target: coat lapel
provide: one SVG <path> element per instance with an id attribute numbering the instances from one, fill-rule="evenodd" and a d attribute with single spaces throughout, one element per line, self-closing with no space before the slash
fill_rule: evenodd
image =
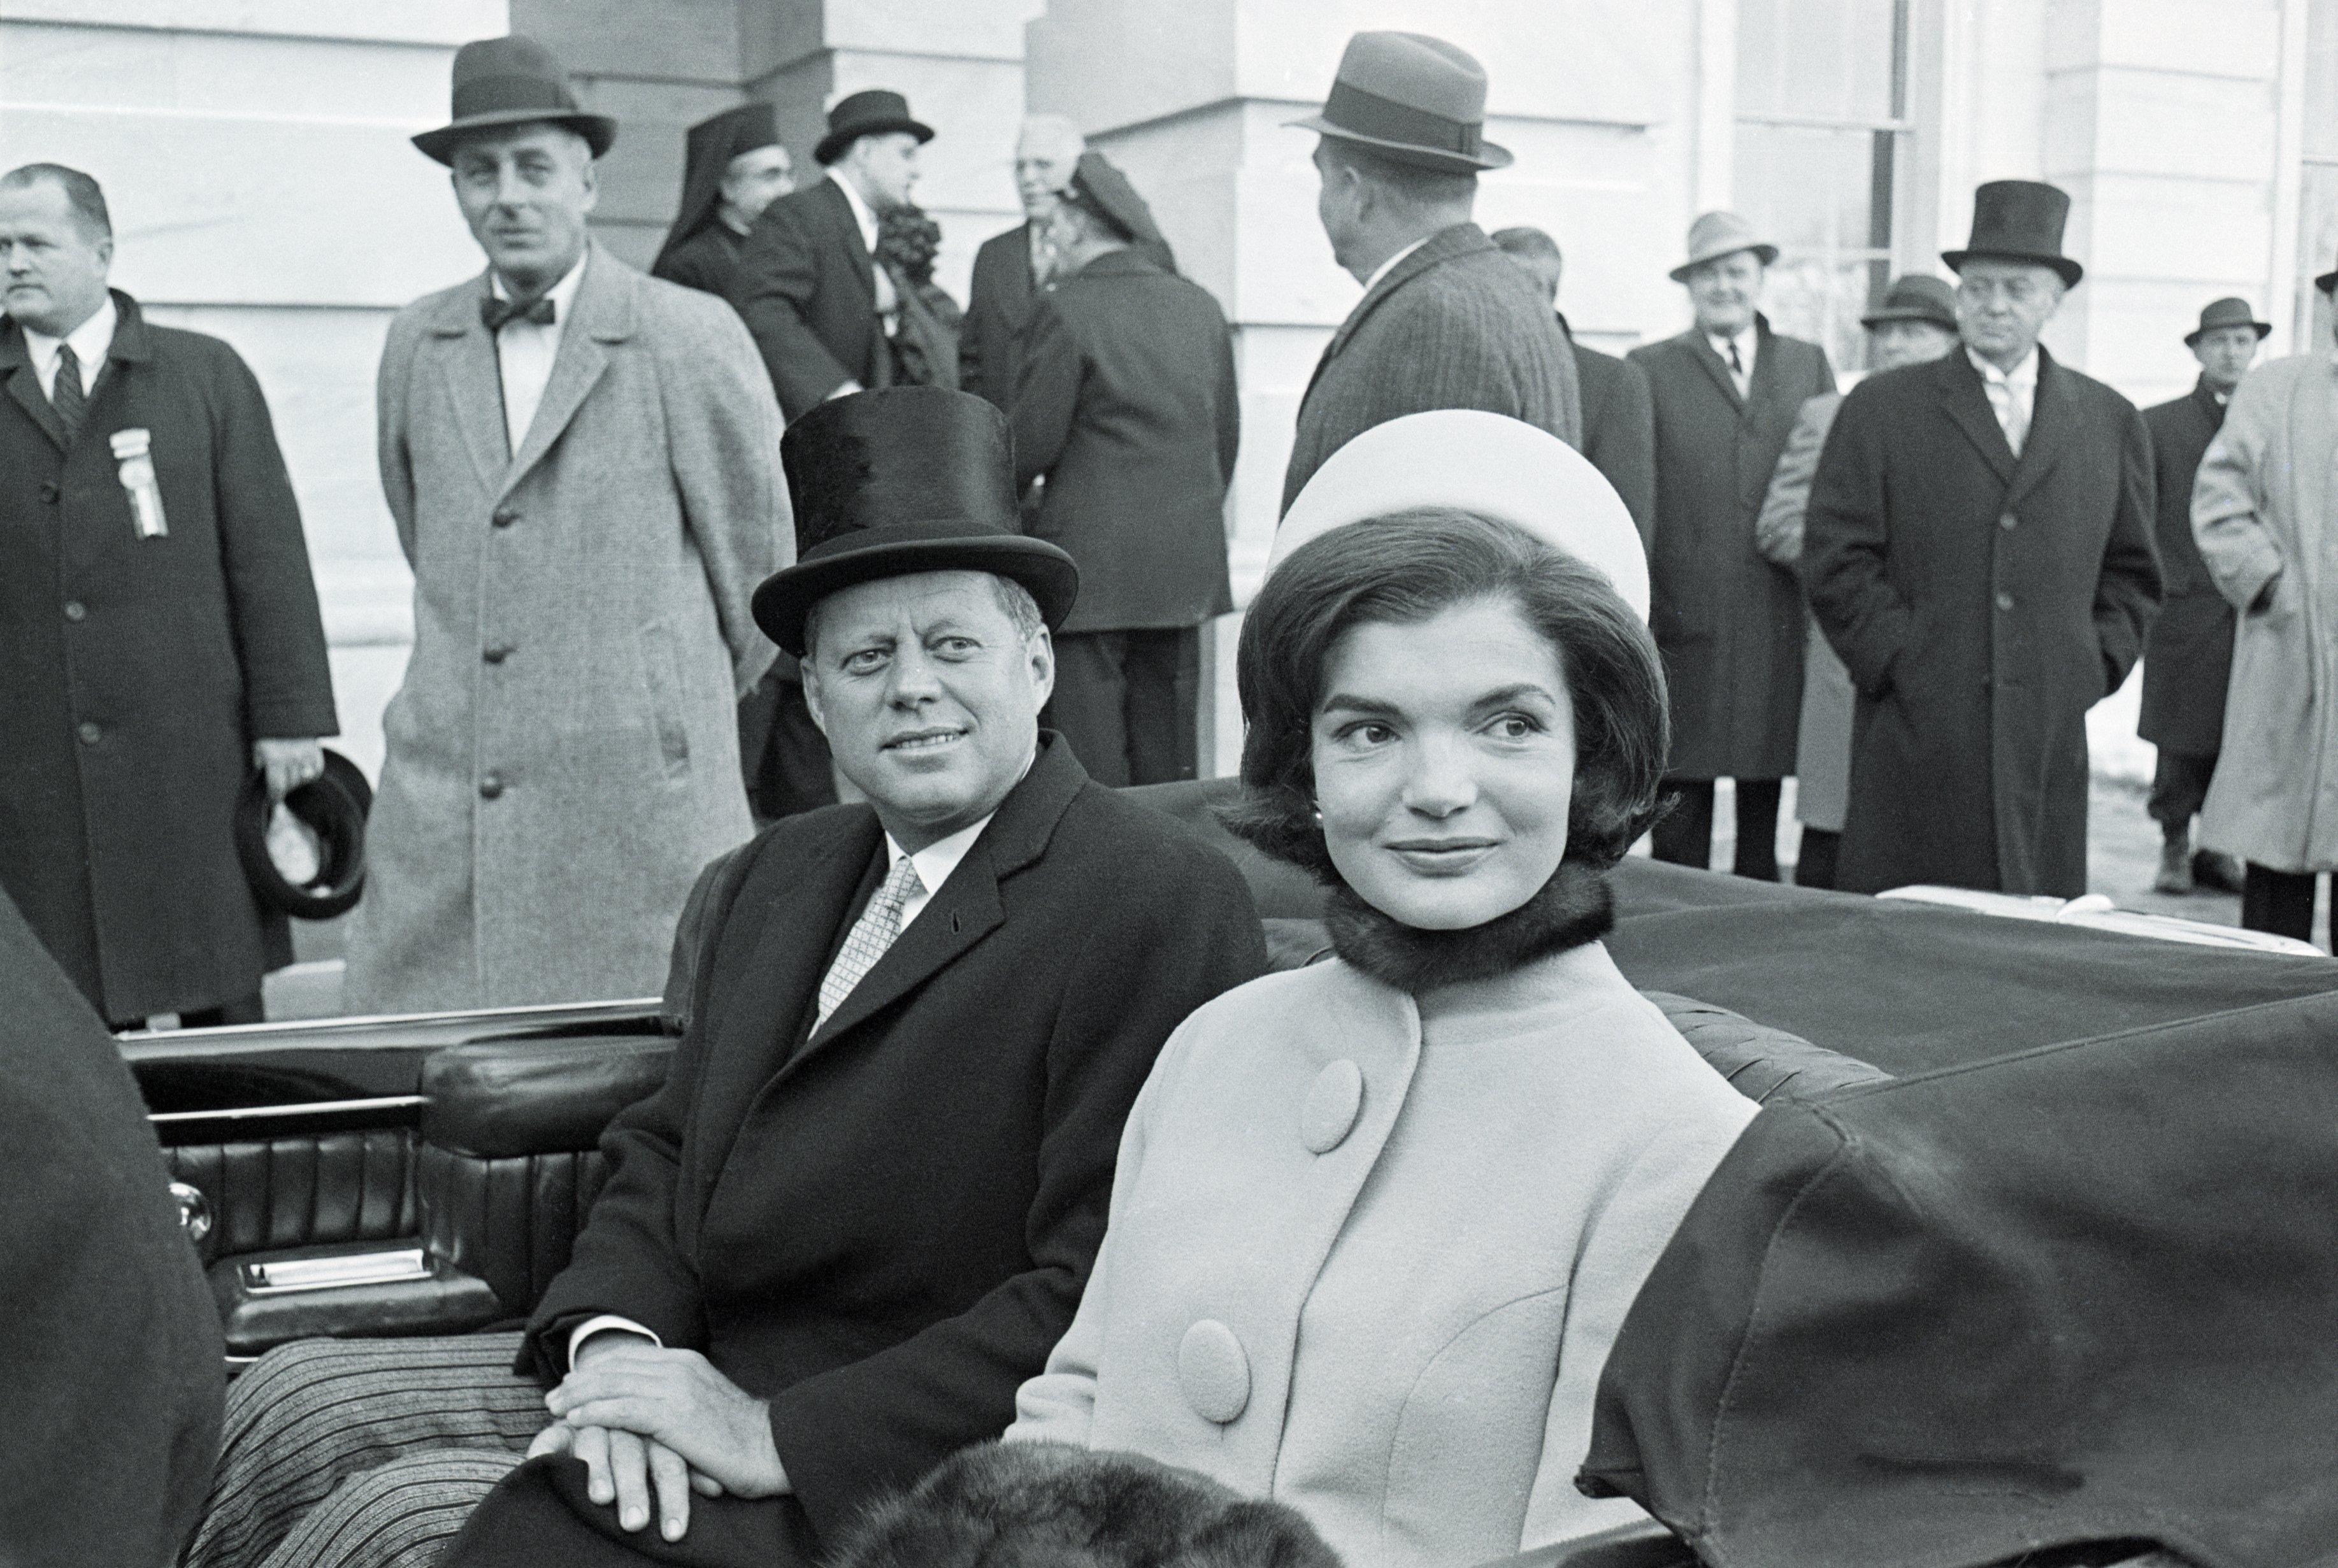
<path id="1" fill-rule="evenodd" d="M 2016 505 L 2044 479 L 2071 442 L 2078 409 L 2069 371 L 2059 366 L 2041 345 L 2038 349 L 2038 371 L 2029 428 L 2024 446 L 2011 475 L 2005 505 L 2009 509 Z"/>
<path id="2" fill-rule="evenodd" d="M 608 357 L 603 344 L 625 340 L 634 332 L 634 290 L 631 278 L 619 271 L 617 262 L 595 243 L 575 296 L 573 319 L 561 330 L 557 353 L 539 406 L 499 488 L 506 495 L 539 463 L 559 437 L 607 368 Z"/>
<path id="3" fill-rule="evenodd" d="M 1974 368 L 1965 352 L 1960 348 L 1938 362 L 1943 367 L 1939 384 L 1944 412 L 1975 446 L 2001 483 L 2010 483 L 2015 471 L 2015 457 L 1988 401 L 1979 372 Z M 2037 422 L 2033 415 L 2033 436 Z"/>
<path id="4" fill-rule="evenodd" d="M 0 375 L 6 377 L 9 394 L 61 453 L 69 446 L 65 432 L 47 397 L 43 395 L 20 323 L 0 317 Z"/>
<path id="5" fill-rule="evenodd" d="M 446 381 L 457 424 L 481 489 L 492 494 L 501 489 L 500 480 L 510 466 L 498 361 L 495 344 L 480 318 L 478 301 L 487 296 L 487 277 L 483 273 L 474 286 L 446 299 L 427 329 L 439 347 L 436 357 Z"/>
<path id="6" fill-rule="evenodd" d="M 1682 336 L 1693 357 L 1728 399 L 1734 408 L 1742 408 L 1746 401 L 1738 392 L 1727 363 L 1713 348 L 1703 329 L 1693 328 Z M 1760 377 L 1768 357 L 1757 348 L 1754 376 Z"/>
<path id="7" fill-rule="evenodd" d="M 1469 241 L 1490 245 L 1473 223 L 1464 223 L 1449 228 L 1433 235 L 1389 270 L 1361 299 L 1337 329 L 1318 361 L 1307 389 L 1310 394 L 1331 360 L 1339 355 L 1365 319 L 1394 291 L 1436 265 L 1475 248 Z"/>

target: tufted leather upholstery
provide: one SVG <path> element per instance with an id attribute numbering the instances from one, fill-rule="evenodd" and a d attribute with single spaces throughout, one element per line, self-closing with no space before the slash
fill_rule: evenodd
<path id="1" fill-rule="evenodd" d="M 427 1145 L 420 1150 L 418 1182 L 424 1244 L 430 1256 L 486 1280 L 510 1316 L 526 1315 L 569 1259 L 571 1250 L 606 1176 L 605 1161 L 598 1152 L 575 1152 L 483 1158 Z"/>
<path id="2" fill-rule="evenodd" d="M 337 1132 L 273 1140 L 170 1147 L 164 1152 L 173 1178 L 204 1192 L 215 1222 L 200 1248 L 205 1261 L 244 1253 L 336 1242 L 385 1240 L 415 1235 L 418 1228 L 414 1134 L 405 1130 Z"/>
<path id="3" fill-rule="evenodd" d="M 1789 1033 L 1757 1023 L 1730 1010 L 1668 993 L 1650 991 L 1643 993 L 1699 1054 L 1739 1092 L 1758 1103 L 1807 1102 L 1844 1087 L 1891 1081 L 1893 1074 Z"/>

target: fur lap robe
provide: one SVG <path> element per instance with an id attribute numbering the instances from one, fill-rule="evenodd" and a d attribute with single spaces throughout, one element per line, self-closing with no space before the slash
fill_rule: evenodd
<path id="1" fill-rule="evenodd" d="M 1019 1442 L 968 1447 L 943 1463 L 910 1492 L 878 1505 L 832 1562 L 832 1568 L 1341 1568 L 1341 1562 L 1302 1515 L 1282 1504 L 1247 1499 L 1209 1479 L 1128 1453 L 1097 1452 L 1054 1442 Z"/>

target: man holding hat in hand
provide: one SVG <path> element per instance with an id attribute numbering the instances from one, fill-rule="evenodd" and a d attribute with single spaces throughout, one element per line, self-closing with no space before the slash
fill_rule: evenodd
<path id="1" fill-rule="evenodd" d="M 1979 188 L 1970 245 L 1942 257 L 1956 273 L 1961 351 L 1868 378 L 1843 400 L 1813 483 L 1805 524 L 1803 571 L 1812 611 L 1859 690 L 1854 750 L 1837 887 L 1867 893 L 1919 882 L 2071 898 L 2087 890 L 2088 763 L 2085 716 L 2133 667 L 2161 593 L 2152 534 L 2153 482 L 2150 440 L 2139 413 L 2114 390 L 2059 363 L 2038 342 L 2041 329 L 2084 270 L 2060 249 L 2069 198 L 2047 183 L 2005 180 Z"/>
<path id="2" fill-rule="evenodd" d="M 1475 58 L 1443 40 L 1410 33 L 1369 31 L 1351 37 L 1321 113 L 1292 123 L 1320 134 L 1313 160 L 1321 180 L 1318 213 L 1338 264 L 1363 285 L 1364 293 L 1326 347 L 1302 402 L 1282 500 L 1284 512 L 1322 462 L 1361 431 L 1404 415 L 1445 408 L 1469 408 L 1505 415 L 1548 431 L 1579 450 L 1582 441 L 1580 390 L 1571 348 L 1534 285 L 1471 220 L 1478 172 L 1509 166 L 1512 154 L 1481 137 L 1488 78 Z"/>

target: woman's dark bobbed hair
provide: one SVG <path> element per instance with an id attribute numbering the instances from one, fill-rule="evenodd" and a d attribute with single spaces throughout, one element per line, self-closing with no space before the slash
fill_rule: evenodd
<path id="1" fill-rule="evenodd" d="M 1577 760 L 1566 858 L 1602 871 L 1616 863 L 1654 820 L 1670 732 L 1659 653 L 1647 629 L 1603 573 L 1515 524 L 1452 508 L 1415 508 L 1348 524 L 1300 546 L 1272 573 L 1249 610 L 1240 637 L 1237 674 L 1246 733 L 1242 760 L 1243 801 L 1225 815 L 1227 827 L 1265 853 L 1333 881 L 1337 877 L 1314 810 L 1311 731 L 1326 664 L 1339 638 L 1360 622 L 1420 622 L 1457 605 L 1487 599 L 1510 603 L 1554 647 L 1571 694 Z"/>

